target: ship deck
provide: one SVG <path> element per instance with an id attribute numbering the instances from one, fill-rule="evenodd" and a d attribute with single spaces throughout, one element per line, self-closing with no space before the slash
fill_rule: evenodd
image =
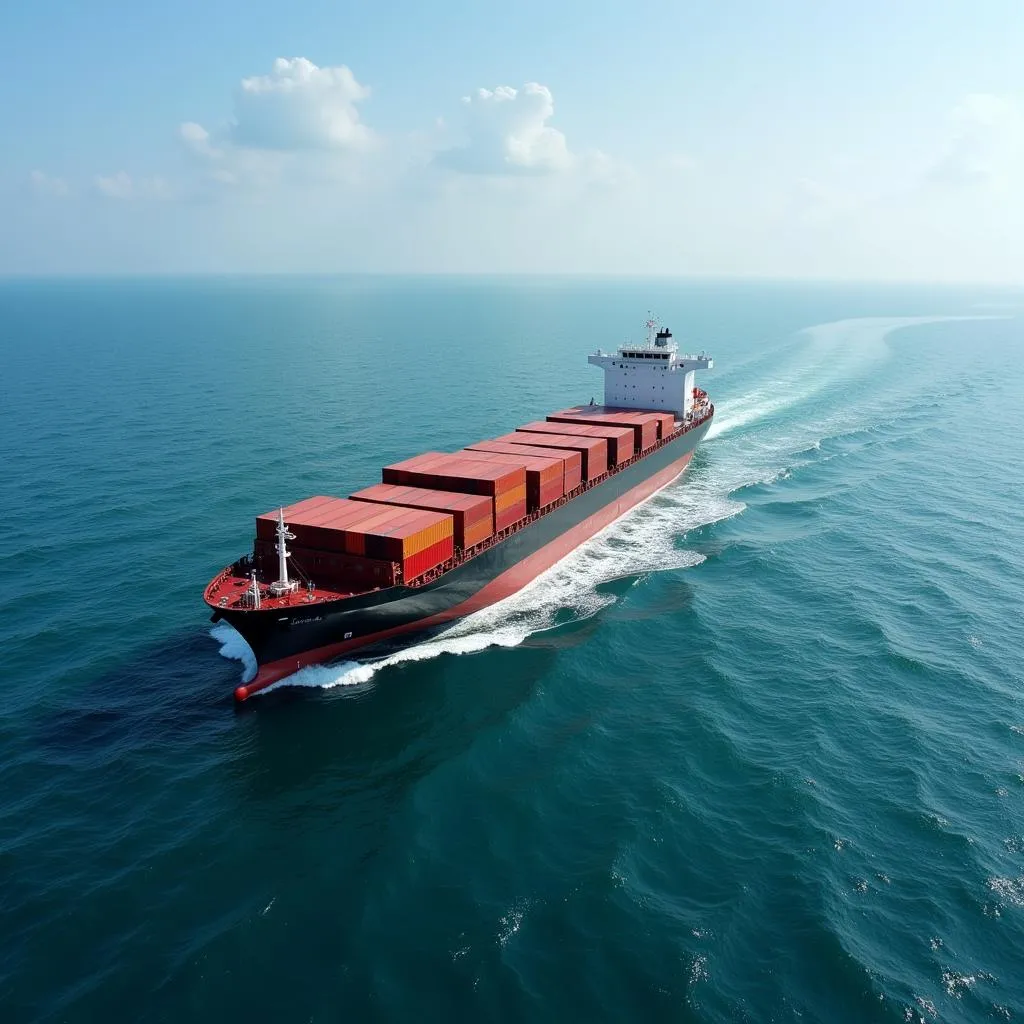
<path id="1" fill-rule="evenodd" d="M 244 596 L 251 588 L 251 578 L 238 573 L 233 566 L 225 569 L 210 582 L 204 594 L 205 603 L 216 609 L 251 607 L 242 600 Z M 311 594 L 303 587 L 275 598 L 261 585 L 260 610 L 271 610 L 314 605 L 372 592 L 372 589 L 356 589 L 346 590 L 318 587 Z"/>

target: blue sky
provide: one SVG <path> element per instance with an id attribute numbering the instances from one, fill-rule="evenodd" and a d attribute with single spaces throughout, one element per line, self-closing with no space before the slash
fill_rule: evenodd
<path id="1" fill-rule="evenodd" d="M 387 271 L 629 273 L 1024 282 L 1024 4 L 1013 2 L 764 2 L 483 4 L 192 2 L 150 8 L 121 2 L 86 4 L 41 0 L 0 14 L 3 160 L 0 175 L 0 273 Z"/>

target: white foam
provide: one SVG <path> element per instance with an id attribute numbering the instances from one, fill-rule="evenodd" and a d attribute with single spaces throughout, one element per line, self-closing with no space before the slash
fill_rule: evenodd
<path id="1" fill-rule="evenodd" d="M 256 674 L 258 667 L 255 655 L 248 643 L 234 627 L 225 622 L 221 622 L 211 627 L 210 634 L 220 645 L 219 653 L 226 658 L 240 661 L 243 665 L 242 682 L 249 682 Z"/>

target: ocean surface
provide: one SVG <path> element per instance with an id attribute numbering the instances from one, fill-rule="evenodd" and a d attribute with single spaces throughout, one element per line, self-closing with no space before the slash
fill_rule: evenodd
<path id="1" fill-rule="evenodd" d="M 22 1021 L 983 1021 L 1024 1020 L 1024 293 L 976 289 L 619 280 L 346 278 L 0 281 L 0 1020 Z M 684 348 L 711 350 L 717 367 L 699 378 L 717 404 L 716 424 L 684 477 L 511 599 L 385 661 L 311 668 L 236 710 L 230 694 L 248 668 L 238 634 L 210 624 L 200 595 L 208 578 L 249 546 L 254 514 L 313 493 L 345 494 L 378 479 L 380 465 L 431 448 L 452 449 L 602 392 L 586 353 L 640 336 L 649 309 L 670 325 Z"/>

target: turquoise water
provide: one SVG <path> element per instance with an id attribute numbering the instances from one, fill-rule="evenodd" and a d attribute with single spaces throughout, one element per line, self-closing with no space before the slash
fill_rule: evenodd
<path id="1" fill-rule="evenodd" d="M 0 535 L 0 1006 L 7 1021 L 441 1020 L 968 1021 L 1019 1019 L 1024 1010 L 1024 666 L 1021 653 L 1024 551 L 1024 294 L 966 290 L 617 280 L 349 279 L 4 282 L 0 286 L 0 504 L 6 520 Z M 382 663 L 314 668 L 236 711 L 229 696 L 244 670 L 236 637 L 209 624 L 200 596 L 208 576 L 248 546 L 253 514 L 312 492 L 343 494 L 376 479 L 380 464 L 430 448 L 453 448 L 601 392 L 585 353 L 635 335 L 652 308 L 687 346 L 712 350 L 718 365 L 701 379 L 717 403 L 717 424 L 682 482 L 669 488 L 518 596 Z"/>

